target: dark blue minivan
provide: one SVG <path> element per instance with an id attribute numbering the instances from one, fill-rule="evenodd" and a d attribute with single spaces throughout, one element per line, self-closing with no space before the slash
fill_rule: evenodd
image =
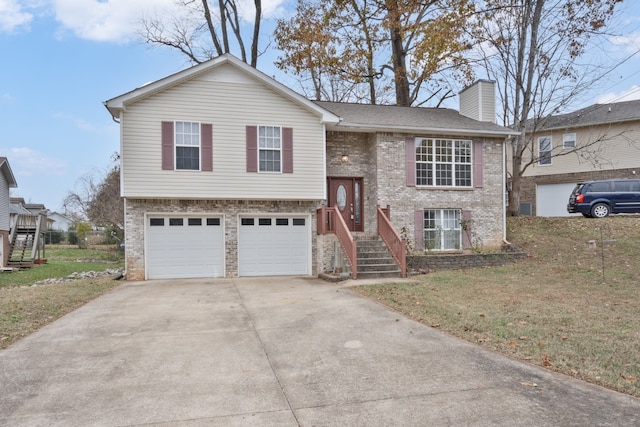
<path id="1" fill-rule="evenodd" d="M 582 213 L 583 216 L 601 218 L 606 217 L 610 214 L 623 213 L 640 213 L 640 179 L 612 179 L 608 180 L 591 181 L 577 184 L 570 196 L 567 211 L 570 213 Z"/>

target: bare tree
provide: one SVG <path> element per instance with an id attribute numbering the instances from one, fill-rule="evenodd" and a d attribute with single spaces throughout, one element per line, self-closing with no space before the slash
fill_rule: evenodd
<path id="1" fill-rule="evenodd" d="M 503 125 L 512 126 L 519 134 L 510 141 L 511 155 L 511 188 L 509 192 L 509 215 L 519 215 L 521 179 L 525 171 L 540 159 L 532 136 L 545 125 L 545 120 L 561 111 L 578 96 L 604 76 L 609 69 L 604 69 L 598 64 L 583 64 L 578 61 L 594 40 L 605 35 L 605 31 L 619 0 L 484 0 L 486 11 L 479 18 L 480 29 L 476 32 L 476 38 L 481 47 L 481 62 L 488 76 L 497 82 L 500 105 L 499 113 Z M 597 145 L 606 136 L 600 136 L 589 143 L 564 152 L 552 152 L 550 156 L 565 155 Z"/>
<path id="2" fill-rule="evenodd" d="M 218 0 L 216 6 L 212 8 L 208 0 L 175 0 L 179 14 L 172 15 L 167 12 L 154 16 L 146 16 L 142 18 L 139 34 L 147 44 L 170 47 L 177 50 L 186 56 L 193 63 L 200 63 L 226 53 L 234 53 L 246 63 L 255 68 L 260 55 L 259 44 L 262 15 L 262 0 L 253 0 L 254 10 L 250 43 L 245 42 L 242 11 L 238 7 L 238 0 Z M 251 46 L 247 52 L 247 44 Z"/>
<path id="3" fill-rule="evenodd" d="M 115 166 L 103 175 L 90 174 L 83 177 L 79 180 L 80 189 L 68 193 L 64 201 L 64 210 L 77 221 L 91 221 L 94 225 L 110 227 L 121 235 L 124 229 L 124 203 L 120 195 L 120 172 L 119 167 Z"/>

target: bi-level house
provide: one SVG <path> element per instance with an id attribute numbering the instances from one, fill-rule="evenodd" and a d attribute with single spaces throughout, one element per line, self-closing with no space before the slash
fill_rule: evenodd
<path id="1" fill-rule="evenodd" d="M 498 248 L 505 238 L 504 180 L 505 138 L 513 132 L 495 124 L 493 83 L 481 81 L 461 93 L 462 114 L 454 110 L 314 102 L 227 54 L 105 101 L 105 106 L 121 128 L 121 183 L 125 202 L 126 266 L 128 280 L 163 278 L 224 277 L 267 275 L 316 275 L 336 268 L 336 260 L 343 257 L 354 278 L 360 270 L 355 253 L 360 238 L 383 236 L 401 270 L 407 241 L 412 249 L 457 252 L 475 243 Z"/>
<path id="2" fill-rule="evenodd" d="M 569 197 L 576 183 L 591 180 L 617 178 L 637 178 L 640 173 L 640 100 L 602 104 L 595 104 L 573 112 L 552 116 L 541 122 L 535 132 L 530 132 L 529 136 L 533 142 L 534 152 L 524 161 L 530 161 L 532 154 L 537 161 L 525 171 L 521 185 L 521 213 L 540 216 L 568 216 L 566 208 Z"/>

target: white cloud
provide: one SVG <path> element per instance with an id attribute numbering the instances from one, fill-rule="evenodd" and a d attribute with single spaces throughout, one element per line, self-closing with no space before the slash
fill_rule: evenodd
<path id="1" fill-rule="evenodd" d="M 638 51 L 640 44 L 640 33 L 636 32 L 637 33 L 632 33 L 622 36 L 613 36 L 609 38 L 609 42 L 613 45 L 618 47 L 622 47 L 627 53 L 634 53 Z"/>
<path id="2" fill-rule="evenodd" d="M 634 85 L 629 89 L 620 93 L 610 93 L 602 95 L 597 99 L 597 103 L 602 104 L 613 102 L 619 102 L 635 100 L 640 100 L 640 86 Z"/>
<path id="3" fill-rule="evenodd" d="M 39 151 L 24 147 L 19 147 L 15 148 L 10 148 L 5 156 L 10 159 L 12 170 L 19 176 L 61 176 L 66 174 L 67 167 L 67 163 L 62 160 L 50 157 Z"/>
<path id="4" fill-rule="evenodd" d="M 21 4 L 19 4 L 17 0 L 0 0 L 0 32 L 11 33 L 22 28 L 28 28 L 33 18 L 32 14 L 24 11 Z"/>
<path id="5" fill-rule="evenodd" d="M 143 16 L 166 16 L 169 21 L 174 16 L 180 16 L 185 9 L 176 5 L 176 0 L 52 0 L 56 19 L 62 24 L 64 29 L 69 30 L 80 38 L 98 41 L 107 41 L 126 42 L 136 37 L 136 31 Z M 263 19 L 282 14 L 282 0 L 265 0 L 262 5 Z M 252 0 L 237 0 L 241 16 L 248 22 L 252 22 L 255 9 Z"/>
<path id="6" fill-rule="evenodd" d="M 172 6 L 174 0 L 58 0 L 52 0 L 56 18 L 66 29 L 70 30 L 77 36 L 84 39 L 99 41 L 127 41 L 135 35 L 137 25 L 144 14 L 166 6 Z"/>
<path id="7" fill-rule="evenodd" d="M 89 132 L 93 132 L 97 130 L 96 126 L 88 122 L 84 119 L 67 113 L 58 112 L 53 115 L 54 118 L 72 122 L 77 128 Z"/>

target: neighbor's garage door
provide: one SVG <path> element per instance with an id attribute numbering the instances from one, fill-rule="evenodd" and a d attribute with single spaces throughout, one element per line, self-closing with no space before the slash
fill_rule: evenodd
<path id="1" fill-rule="evenodd" d="M 571 193 L 576 184 L 573 183 L 564 183 L 560 184 L 551 184 L 537 185 L 536 190 L 536 215 L 545 217 L 556 216 L 567 216 L 572 215 L 567 212 L 566 207 Z"/>
<path id="2" fill-rule="evenodd" d="M 310 274 L 310 256 L 311 252 L 310 221 L 308 217 L 292 216 L 253 216 L 240 218 L 238 243 L 239 269 L 239 276 L 299 275 L 305 275 Z"/>
<path id="3" fill-rule="evenodd" d="M 146 219 L 146 251 L 147 279 L 182 278 L 224 277 L 224 235 L 221 217 L 205 216 L 157 215 L 149 215 Z"/>

